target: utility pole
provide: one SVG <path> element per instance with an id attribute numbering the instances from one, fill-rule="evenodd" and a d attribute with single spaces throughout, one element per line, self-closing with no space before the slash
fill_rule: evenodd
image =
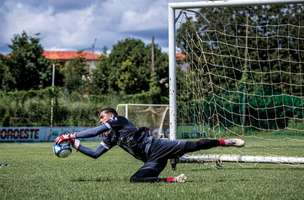
<path id="1" fill-rule="evenodd" d="M 92 69 L 95 68 L 94 61 L 94 56 L 95 44 L 97 40 L 95 37 L 94 43 L 92 45 L 92 58 L 91 69 L 89 71 L 91 72 Z"/>
<path id="2" fill-rule="evenodd" d="M 51 117 L 50 124 L 51 122 L 51 127 L 53 127 L 53 113 L 54 107 L 53 109 L 54 105 L 54 98 L 53 100 L 54 93 L 55 77 L 55 63 L 53 63 L 52 70 L 52 91 L 53 95 L 52 93 L 51 106 Z"/>
<path id="3" fill-rule="evenodd" d="M 151 56 L 152 70 L 152 74 L 154 74 L 155 70 L 154 55 L 154 36 L 152 36 L 151 53 L 152 52 Z"/>

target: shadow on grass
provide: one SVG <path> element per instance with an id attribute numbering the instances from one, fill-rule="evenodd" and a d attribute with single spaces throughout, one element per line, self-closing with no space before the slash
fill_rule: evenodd
<path id="1" fill-rule="evenodd" d="M 113 179 L 109 178 L 101 179 L 100 178 L 96 179 L 91 179 L 77 178 L 78 179 L 73 179 L 70 181 L 75 182 L 85 182 L 83 183 L 88 182 L 114 182 L 118 181 L 117 179 Z M 129 182 L 129 180 L 118 180 L 121 181 L 125 181 Z M 185 181 L 188 183 L 191 182 L 195 182 L 193 181 L 187 181 L 189 180 Z M 132 184 L 134 184 L 133 182 Z M 146 184 L 145 182 L 144 184 Z"/>
<path id="2" fill-rule="evenodd" d="M 78 178 L 70 180 L 73 182 L 107 182 L 118 181 L 110 178 L 98 178 L 94 179 L 82 178 Z"/>

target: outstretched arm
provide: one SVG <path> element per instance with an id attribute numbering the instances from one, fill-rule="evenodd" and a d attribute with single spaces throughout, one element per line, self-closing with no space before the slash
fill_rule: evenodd
<path id="1" fill-rule="evenodd" d="M 76 139 L 77 140 L 71 140 L 70 138 L 69 142 L 71 142 L 74 148 L 84 154 L 92 158 L 96 159 L 103 154 L 108 151 L 108 148 L 105 147 L 103 142 L 100 143 L 95 150 L 81 145 L 80 141 Z"/>
<path id="2" fill-rule="evenodd" d="M 103 154 L 109 150 L 105 148 L 105 147 L 100 144 L 99 144 L 95 150 L 89 148 L 81 145 L 78 150 L 79 151 L 84 154 L 92 158 L 96 159 Z"/>
<path id="3" fill-rule="evenodd" d="M 55 141 L 56 144 L 60 144 L 62 141 L 71 139 L 82 138 L 88 138 L 96 136 L 109 130 L 111 130 L 111 127 L 108 125 L 104 124 L 95 128 L 85 130 L 77 133 L 78 132 L 76 132 L 69 134 L 61 135 L 56 138 Z"/>
<path id="4" fill-rule="evenodd" d="M 85 130 L 77 133 L 76 136 L 78 138 L 85 138 L 94 137 L 111 129 L 108 126 L 104 124 L 103 125 L 90 129 Z"/>

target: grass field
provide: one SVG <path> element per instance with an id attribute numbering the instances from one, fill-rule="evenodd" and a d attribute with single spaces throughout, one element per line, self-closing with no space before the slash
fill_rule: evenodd
<path id="1" fill-rule="evenodd" d="M 154 199 L 191 199 L 195 200 L 204 199 L 240 199 L 244 200 L 263 199 L 303 199 L 304 193 L 304 168 L 300 166 L 295 167 L 273 164 L 260 164 L 256 165 L 250 164 L 240 165 L 236 163 L 224 163 L 222 169 L 216 169 L 214 163 L 204 164 L 179 164 L 176 172 L 172 171 L 169 163 L 160 177 L 170 177 L 185 173 L 188 178 L 186 183 L 147 183 L 133 184 L 129 183 L 129 179 L 142 164 L 117 146 L 99 158 L 95 160 L 74 151 L 70 157 L 63 159 L 57 158 L 52 151 L 52 143 L 0 143 L 0 163 L 10 165 L 0 169 L 0 198 L 4 200 L 31 199 L 99 199 L 116 200 L 120 199 L 131 200 L 143 199 L 147 200 Z M 241 150 L 250 152 L 256 147 L 254 142 L 248 144 Z M 98 142 L 83 142 L 84 145 L 94 148 L 98 145 Z M 303 150 L 296 149 L 295 155 L 303 155 Z"/>

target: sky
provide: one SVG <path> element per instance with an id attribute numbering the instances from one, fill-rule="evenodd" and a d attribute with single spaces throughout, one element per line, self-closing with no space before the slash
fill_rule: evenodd
<path id="1" fill-rule="evenodd" d="M 92 51 L 93 43 L 95 47 L 95 53 L 101 54 L 103 46 L 106 46 L 109 50 L 120 41 L 129 38 L 141 39 L 146 44 L 150 44 L 152 36 L 154 36 L 154 42 L 160 46 L 163 52 L 168 52 L 168 3 L 173 2 L 184 2 L 188 0 L 0 0 L 0 54 L 7 54 L 11 51 L 7 44 L 12 44 L 11 39 L 17 34 L 21 35 L 24 30 L 30 37 L 36 37 L 35 34 L 39 32 L 40 43 L 46 51 L 74 51 L 83 50 Z"/>

